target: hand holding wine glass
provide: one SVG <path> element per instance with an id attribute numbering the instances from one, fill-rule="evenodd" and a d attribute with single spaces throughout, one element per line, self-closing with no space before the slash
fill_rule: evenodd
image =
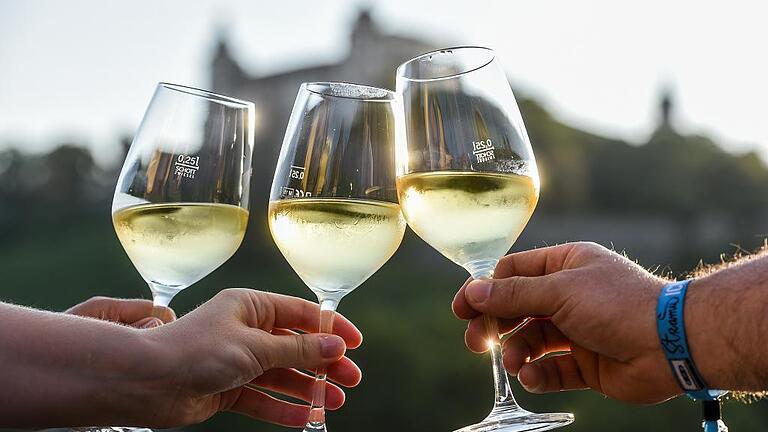
<path id="1" fill-rule="evenodd" d="M 115 231 L 128 256 L 151 290 L 156 314 L 159 318 L 175 295 L 209 274 L 229 259 L 239 247 L 244 237 L 248 219 L 248 199 L 253 141 L 254 108 L 252 103 L 190 87 L 166 83 L 159 83 L 125 159 L 115 190 L 112 207 L 112 218 Z"/>
<path id="2" fill-rule="evenodd" d="M 504 341 L 504 366 L 511 373 L 517 375 L 525 388 L 535 393 L 592 388 L 609 397 L 632 403 L 657 403 L 682 393 L 668 369 L 655 326 L 656 303 L 661 289 L 668 281 L 654 275 L 626 257 L 593 243 L 569 243 L 516 253 L 503 257 L 496 268 L 493 280 L 470 281 L 459 290 L 453 302 L 453 309 L 458 318 L 470 320 L 465 338 L 468 348 L 481 353 L 486 350 L 482 313 L 498 317 L 501 334 L 509 333 L 519 322 L 520 316 L 541 316 Z M 701 355 L 699 364 L 707 368 L 708 380 L 719 385 L 728 382 L 725 369 L 710 374 L 711 355 Z M 698 307 L 703 298 L 698 290 L 690 290 L 686 313 L 691 315 L 688 322 L 697 322 Z M 693 337 L 713 339 L 718 332 L 707 332 L 699 325 Z"/>
<path id="3" fill-rule="evenodd" d="M 173 427 L 198 423 L 221 411 L 237 412 L 257 419 L 290 427 L 303 426 L 310 407 L 274 398 L 266 392 L 273 392 L 310 402 L 315 390 L 315 379 L 297 369 L 326 368 L 334 383 L 323 383 L 324 401 L 330 409 L 338 409 L 344 402 L 344 393 L 339 386 L 356 386 L 362 377 L 359 368 L 344 355 L 347 348 L 354 349 L 362 343 L 362 336 L 353 324 L 337 313 L 333 320 L 334 335 L 309 333 L 318 329 L 320 313 L 318 305 L 302 299 L 247 289 L 230 289 L 222 291 L 205 304 L 172 323 L 145 332 L 158 362 L 151 374 L 142 381 L 148 389 L 135 389 L 153 395 L 151 399 L 140 398 L 149 409 L 142 410 L 144 423 L 156 427 Z"/>

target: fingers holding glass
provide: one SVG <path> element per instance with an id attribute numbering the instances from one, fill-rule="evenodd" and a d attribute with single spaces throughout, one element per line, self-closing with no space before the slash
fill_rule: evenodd
<path id="1" fill-rule="evenodd" d="M 483 353 L 489 350 L 489 339 L 483 316 L 480 315 L 470 321 L 465 332 L 465 343 L 470 350 L 477 353 Z M 518 319 L 506 320 L 498 320 L 499 336 L 502 336 L 517 328 L 527 320 L 523 318 Z"/>
<path id="2" fill-rule="evenodd" d="M 253 328 L 262 328 L 267 321 L 274 329 L 287 329 L 300 330 L 306 332 L 316 332 L 320 325 L 320 308 L 318 304 L 299 298 L 280 294 L 250 290 L 245 290 L 246 294 L 251 301 L 252 308 L 247 310 L 250 315 L 245 319 Z M 363 339 L 362 333 L 353 323 L 341 314 L 335 312 L 331 332 L 343 338 L 349 350 L 359 347 L 362 343 Z M 234 296 L 233 301 L 242 302 L 242 297 Z"/>
<path id="3" fill-rule="evenodd" d="M 353 387 L 359 384 L 362 379 L 362 373 L 360 369 L 352 360 L 345 356 L 336 362 L 330 364 L 327 368 L 327 378 L 346 387 Z M 294 335 L 298 333 L 285 329 L 273 329 L 272 334 L 277 335 Z M 354 348 L 347 344 L 347 349 L 354 349 Z"/>
<path id="4" fill-rule="evenodd" d="M 472 319 L 481 313 L 488 314 L 500 319 L 516 319 L 520 317 L 534 316 L 539 317 L 551 317 L 559 311 L 566 299 L 565 292 L 566 286 L 561 275 L 553 274 L 537 277 L 529 277 L 515 276 L 504 279 L 491 279 L 469 280 L 462 286 L 454 297 L 452 308 L 455 314 L 462 319 Z"/>
<path id="5" fill-rule="evenodd" d="M 273 369 L 266 372 L 251 382 L 251 385 L 283 394 L 309 403 L 312 400 L 315 377 L 304 373 L 294 369 Z M 338 409 L 343 405 L 345 398 L 343 390 L 333 383 L 326 382 L 326 408 L 333 410 Z"/>
<path id="6" fill-rule="evenodd" d="M 582 376 L 579 366 L 574 357 L 571 353 L 562 353 L 564 354 L 555 355 L 523 365 L 517 376 L 522 386 L 528 391 L 534 393 L 542 393 L 585 389 L 589 387 Z"/>
<path id="7" fill-rule="evenodd" d="M 561 333 L 551 321 L 544 319 L 537 319 L 529 322 L 521 329 L 508 337 L 503 344 L 504 367 L 514 376 L 524 364 L 533 362 L 546 355 L 561 352 L 566 352 L 571 350 L 570 340 Z"/>
<path id="8" fill-rule="evenodd" d="M 65 313 L 81 316 L 95 318 L 119 323 L 132 325 L 146 318 L 153 317 L 153 305 L 152 301 L 140 299 L 124 299 L 96 296 L 70 308 Z M 170 308 L 165 307 L 160 309 L 162 313 L 157 317 L 164 323 L 168 323 L 176 319 L 175 312 Z"/>
<path id="9" fill-rule="evenodd" d="M 256 419 L 288 427 L 300 427 L 305 424 L 310 408 L 306 405 L 289 402 L 273 397 L 262 391 L 255 389 L 244 387 L 239 391 L 239 395 L 232 405 L 228 410 L 234 412 L 246 415 Z"/>

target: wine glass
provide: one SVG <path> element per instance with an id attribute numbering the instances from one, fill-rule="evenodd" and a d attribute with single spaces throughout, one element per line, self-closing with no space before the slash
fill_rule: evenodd
<path id="1" fill-rule="evenodd" d="M 456 47 L 423 54 L 402 64 L 397 70 L 398 136 L 396 148 L 398 197 L 406 220 L 415 233 L 450 260 L 466 269 L 474 279 L 491 278 L 498 260 L 506 254 L 526 225 L 538 201 L 539 181 L 535 158 L 516 101 L 494 51 L 481 47 Z M 484 320 L 492 359 L 495 394 L 495 403 L 490 415 L 479 423 L 462 428 L 460 432 L 543 431 L 571 423 L 574 415 L 565 413 L 534 414 L 520 408 L 513 397 L 506 372 L 503 366 L 497 321 L 486 315 Z"/>
<path id="2" fill-rule="evenodd" d="M 181 85 L 159 83 L 127 155 L 117 182 L 112 208 L 113 224 L 118 238 L 130 259 L 151 290 L 155 307 L 154 315 L 159 317 L 162 312 L 157 306 L 168 306 L 174 295 L 205 277 L 229 259 L 239 247 L 244 237 L 248 218 L 248 201 L 253 141 L 254 107 L 252 103 Z M 127 430 L 121 428 L 95 430 Z"/>
<path id="3" fill-rule="evenodd" d="M 289 264 L 318 299 L 320 306 L 320 332 L 331 333 L 333 320 L 339 301 L 375 273 L 394 253 L 401 243 L 406 225 L 397 202 L 395 179 L 395 156 L 394 93 L 388 90 L 347 83 L 320 82 L 301 84 L 283 142 L 272 185 L 268 213 L 269 226 L 274 241 Z M 326 431 L 324 407 L 326 370 L 318 369 L 308 421 L 304 432 Z"/>
<path id="4" fill-rule="evenodd" d="M 117 183 L 112 209 L 113 224 L 118 237 L 133 264 L 151 288 L 155 306 L 168 306 L 174 295 L 203 278 L 228 260 L 240 246 L 245 233 L 248 217 L 248 198 L 253 140 L 254 109 L 251 103 L 197 89 L 174 84 L 159 83 L 127 155 Z"/>

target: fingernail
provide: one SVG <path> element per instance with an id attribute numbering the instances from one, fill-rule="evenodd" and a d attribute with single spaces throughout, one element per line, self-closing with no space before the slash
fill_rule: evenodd
<path id="1" fill-rule="evenodd" d="M 146 323 L 141 326 L 141 329 L 149 329 L 157 327 L 161 325 L 162 325 L 162 321 L 160 319 L 156 318 L 152 318 Z"/>
<path id="2" fill-rule="evenodd" d="M 338 357 L 344 353 L 345 349 L 345 345 L 343 341 L 340 337 L 334 336 L 321 336 L 320 341 L 321 355 L 325 358 L 334 358 Z"/>
<path id="3" fill-rule="evenodd" d="M 474 303 L 482 303 L 488 299 L 491 292 L 492 284 L 490 281 L 482 280 L 473 281 L 467 286 L 466 291 L 466 295 L 469 300 Z"/>
<path id="4" fill-rule="evenodd" d="M 158 309 L 159 315 L 155 317 L 163 317 L 159 319 L 164 323 L 165 323 L 165 317 L 168 317 L 169 322 L 174 320 L 176 319 L 176 315 L 174 311 L 169 307 L 158 307 Z"/>
<path id="5" fill-rule="evenodd" d="M 538 389 L 534 385 L 533 379 L 532 375 L 535 375 L 534 369 L 539 366 L 531 364 L 526 364 L 518 370 L 517 378 L 520 383 L 528 392 L 534 392 Z"/>

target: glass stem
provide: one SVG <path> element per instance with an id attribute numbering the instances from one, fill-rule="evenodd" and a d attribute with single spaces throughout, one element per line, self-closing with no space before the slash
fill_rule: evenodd
<path id="1" fill-rule="evenodd" d="M 504 405 L 517 405 L 513 395 L 507 374 L 503 364 L 503 360 L 501 342 L 499 334 L 498 322 L 495 317 L 488 315 L 483 315 L 487 339 L 491 356 L 495 394 L 495 406 Z"/>
<path id="2" fill-rule="evenodd" d="M 488 315 L 483 315 L 491 357 L 495 395 L 495 406 L 504 405 L 504 406 L 513 405 L 517 405 L 513 395 L 506 370 L 504 369 L 502 352 L 499 334 L 497 318 Z"/>
<path id="3" fill-rule="evenodd" d="M 491 356 L 493 379 L 495 394 L 494 408 L 491 414 L 492 415 L 499 410 L 521 410 L 513 396 L 508 376 L 503 364 L 502 348 L 499 333 L 498 321 L 495 317 L 488 315 L 483 315 L 484 322 L 489 349 Z M 497 261 L 487 261 L 470 263 L 466 267 L 469 271 L 473 279 L 477 280 L 493 278 L 493 274 Z M 522 327 L 523 323 L 515 329 L 515 331 Z"/>
<path id="4" fill-rule="evenodd" d="M 314 385 L 313 393 L 308 422 L 304 430 L 307 431 L 325 431 L 326 427 L 324 406 L 326 397 L 326 368 L 317 369 Z M 330 334 L 333 330 L 333 323 L 335 315 L 335 311 L 338 305 L 338 300 L 334 299 L 319 299 L 320 305 L 320 321 L 319 332 Z"/>
<path id="5" fill-rule="evenodd" d="M 164 317 L 163 307 L 168 307 L 172 299 L 180 290 L 179 288 L 171 287 L 151 282 L 148 283 L 148 284 L 153 296 L 153 306 L 152 316 L 161 319 Z"/>

